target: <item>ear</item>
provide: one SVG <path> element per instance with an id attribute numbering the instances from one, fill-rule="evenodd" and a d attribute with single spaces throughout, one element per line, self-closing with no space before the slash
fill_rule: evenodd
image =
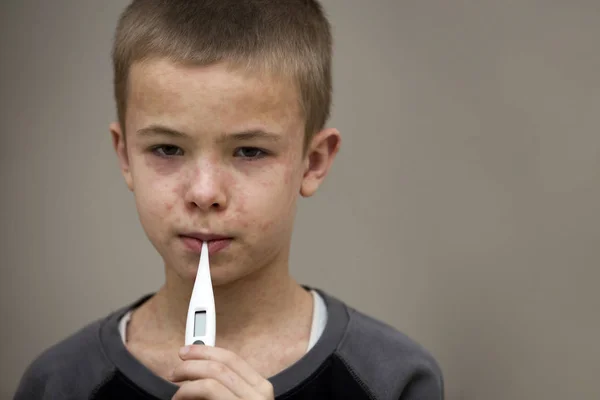
<path id="1" fill-rule="evenodd" d="M 122 173 L 129 190 L 133 191 L 133 185 L 132 176 L 130 170 L 129 160 L 128 155 L 124 133 L 120 126 L 120 124 L 116 122 L 112 122 L 109 127 L 112 137 L 113 147 L 117 155 L 120 167 Z"/>
<path id="2" fill-rule="evenodd" d="M 310 197 L 316 192 L 328 173 L 341 144 L 341 137 L 339 131 L 333 128 L 328 128 L 317 133 L 312 139 L 307 149 L 304 162 L 305 166 L 305 170 L 301 185 L 300 194 L 305 197 Z"/>

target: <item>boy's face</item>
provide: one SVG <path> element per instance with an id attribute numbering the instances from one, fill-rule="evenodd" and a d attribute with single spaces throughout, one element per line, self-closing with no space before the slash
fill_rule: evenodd
<path id="1" fill-rule="evenodd" d="M 195 277 L 201 243 L 208 239 L 213 283 L 217 285 L 230 282 L 259 269 L 287 262 L 297 195 L 311 196 L 324 178 L 339 147 L 339 133 L 333 129 L 325 130 L 317 134 L 309 144 L 307 153 L 303 155 L 304 122 L 299 107 L 297 93 L 293 86 L 282 82 L 244 75 L 228 69 L 222 64 L 205 67 L 178 65 L 165 60 L 156 60 L 133 65 L 130 71 L 125 138 L 119 124 L 111 124 L 113 141 L 127 185 L 133 191 L 140 220 L 147 235 L 164 260 L 169 272 L 188 280 Z"/>

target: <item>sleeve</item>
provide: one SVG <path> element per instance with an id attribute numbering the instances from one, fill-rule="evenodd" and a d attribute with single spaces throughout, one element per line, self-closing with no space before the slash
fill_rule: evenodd
<path id="1" fill-rule="evenodd" d="M 44 372 L 44 368 L 36 361 L 29 365 L 22 377 L 19 383 L 15 394 L 13 400 L 37 400 L 46 398 L 46 384 L 48 377 L 47 373 Z"/>

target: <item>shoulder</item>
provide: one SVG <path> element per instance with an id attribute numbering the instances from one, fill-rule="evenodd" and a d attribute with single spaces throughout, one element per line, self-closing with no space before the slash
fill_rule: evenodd
<path id="1" fill-rule="evenodd" d="M 347 327 L 343 337 L 336 351 L 336 355 L 351 375 L 377 399 L 429 399 L 436 400 L 444 398 L 443 378 L 441 369 L 438 363 L 431 353 L 419 343 L 394 327 L 355 309 L 345 304 L 348 315 Z"/>
<path id="2" fill-rule="evenodd" d="M 437 362 L 430 352 L 414 339 L 390 325 L 348 306 L 349 316 L 348 330 L 342 342 L 341 349 L 345 355 L 352 356 L 355 351 L 363 349 L 372 355 L 367 359 L 379 362 L 383 361 L 402 369 L 422 369 L 438 373 L 440 369 Z"/>
<path id="3" fill-rule="evenodd" d="M 58 398 L 71 399 L 87 397 L 97 381 L 101 381 L 111 371 L 111 366 L 103 351 L 100 339 L 100 328 L 108 320 L 108 316 L 90 323 L 68 337 L 45 350 L 31 362 L 25 371 L 18 386 L 15 396 L 15 400 L 27 399 Z"/>

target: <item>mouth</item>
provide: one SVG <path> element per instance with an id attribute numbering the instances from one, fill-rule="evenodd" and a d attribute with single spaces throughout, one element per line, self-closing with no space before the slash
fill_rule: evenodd
<path id="1" fill-rule="evenodd" d="M 226 249 L 230 244 L 233 238 L 221 235 L 192 232 L 190 233 L 180 234 L 179 236 L 186 248 L 195 253 L 200 254 L 203 242 L 207 242 L 208 246 L 209 255 L 212 255 Z"/>

